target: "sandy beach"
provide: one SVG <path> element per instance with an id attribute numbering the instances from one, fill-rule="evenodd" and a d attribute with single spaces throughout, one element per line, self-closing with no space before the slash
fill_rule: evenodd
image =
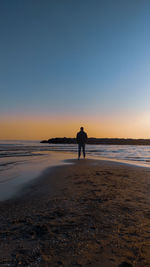
<path id="1" fill-rule="evenodd" d="M 150 168 L 138 167 L 107 161 L 88 160 L 72 160 L 73 164 L 47 169 L 38 179 L 33 181 L 29 186 L 23 189 L 20 195 L 8 201 L 0 202 L 0 266 L 62 266 L 69 267 L 76 266 L 125 267 L 150 267 Z"/>

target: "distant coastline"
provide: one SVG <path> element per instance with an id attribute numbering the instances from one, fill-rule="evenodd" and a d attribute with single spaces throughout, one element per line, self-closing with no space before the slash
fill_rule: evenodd
<path id="1" fill-rule="evenodd" d="M 88 138 L 88 140 L 87 144 L 98 145 L 98 144 L 103 145 L 150 145 L 150 139 L 140 139 L 122 138 L 95 138 L 91 137 L 93 138 Z M 52 138 L 47 140 L 43 140 L 39 143 L 57 144 L 76 144 L 76 138 L 65 138 L 67 137 L 60 138 L 56 137 L 58 138 Z"/>

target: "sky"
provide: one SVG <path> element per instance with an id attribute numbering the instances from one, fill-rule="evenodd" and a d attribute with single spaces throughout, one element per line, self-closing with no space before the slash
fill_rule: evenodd
<path id="1" fill-rule="evenodd" d="M 144 0 L 20 0 L 0 0 L 0 139 L 47 139 L 51 137 L 73 137 L 82 125 L 87 132 L 89 137 L 146 138 L 150 138 L 150 0 Z"/>

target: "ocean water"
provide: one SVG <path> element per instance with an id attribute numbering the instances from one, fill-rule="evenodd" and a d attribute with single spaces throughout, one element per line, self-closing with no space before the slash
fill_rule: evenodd
<path id="1" fill-rule="evenodd" d="M 15 194 L 24 184 L 33 179 L 39 176 L 42 171 L 48 167 L 57 165 L 66 164 L 64 160 L 73 158 L 77 158 L 77 145 L 71 144 L 72 145 L 64 144 L 40 144 L 40 141 L 0 141 L 0 201 L 9 198 Z M 87 158 L 106 159 L 123 162 L 140 166 L 150 167 L 150 146 L 140 146 L 106 145 L 86 145 Z"/>

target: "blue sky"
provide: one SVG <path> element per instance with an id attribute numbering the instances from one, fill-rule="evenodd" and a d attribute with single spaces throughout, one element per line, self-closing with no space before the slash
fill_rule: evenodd
<path id="1" fill-rule="evenodd" d="M 91 116 L 119 114 L 136 114 L 142 112 L 149 112 L 149 106 L 150 92 L 149 88 L 150 82 L 150 4 L 149 0 L 54 0 L 24 0 L 22 1 L 0 0 L 0 89 L 1 93 L 0 102 L 0 112 L 1 116 L 12 114 L 16 115 L 21 113 L 29 115 L 41 114 L 44 116 L 50 114 L 69 114 L 81 116 L 87 114 L 93 114 Z"/>

